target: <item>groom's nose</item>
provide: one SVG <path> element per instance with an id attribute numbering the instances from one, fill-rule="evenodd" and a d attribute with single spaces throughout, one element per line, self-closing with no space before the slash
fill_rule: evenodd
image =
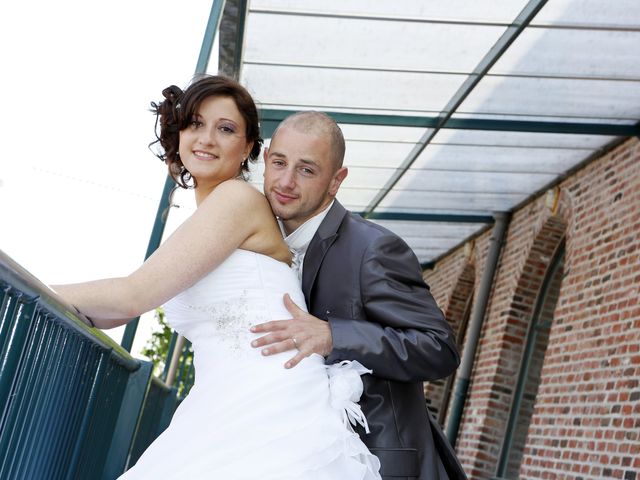
<path id="1" fill-rule="evenodd" d="M 285 188 L 289 190 L 293 190 L 296 184 L 295 181 L 295 169 L 291 168 L 287 168 L 282 171 L 282 175 L 280 177 L 280 184 L 281 188 Z"/>

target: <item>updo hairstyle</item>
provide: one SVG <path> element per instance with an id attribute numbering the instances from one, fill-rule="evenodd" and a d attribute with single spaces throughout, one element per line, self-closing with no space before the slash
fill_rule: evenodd
<path id="1" fill-rule="evenodd" d="M 240 173 L 245 178 L 249 171 L 248 161 L 255 162 L 258 158 L 264 141 L 260 136 L 258 115 L 257 108 L 251 96 L 246 89 L 237 82 L 224 76 L 208 76 L 198 77 L 184 92 L 178 87 L 173 85 L 163 90 L 164 100 L 159 103 L 151 102 L 152 111 L 156 116 L 156 125 L 155 132 L 157 140 L 151 143 L 150 146 L 160 142 L 163 152 L 154 154 L 167 164 L 170 175 L 177 184 L 184 188 L 196 187 L 196 183 L 189 172 L 184 166 L 179 155 L 179 135 L 181 131 L 188 127 L 203 101 L 210 96 L 228 97 L 233 99 L 246 124 L 246 142 L 254 142 L 248 158 L 242 163 Z M 158 133 L 158 122 L 160 126 Z"/>

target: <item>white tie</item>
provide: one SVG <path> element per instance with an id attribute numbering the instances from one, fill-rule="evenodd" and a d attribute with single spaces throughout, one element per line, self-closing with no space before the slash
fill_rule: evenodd
<path id="1" fill-rule="evenodd" d="M 300 282 L 302 279 L 302 267 L 304 256 L 304 250 L 300 250 L 291 248 L 292 258 L 292 263 L 291 267 L 297 275 Z"/>

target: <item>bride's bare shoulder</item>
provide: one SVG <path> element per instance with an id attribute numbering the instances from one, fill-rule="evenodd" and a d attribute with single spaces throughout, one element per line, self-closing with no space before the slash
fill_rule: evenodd
<path id="1" fill-rule="evenodd" d="M 255 186 L 246 181 L 239 179 L 231 179 L 223 182 L 214 189 L 209 196 L 214 201 L 226 200 L 232 203 L 238 207 L 241 207 L 253 209 L 263 207 L 270 208 L 264 194 L 258 190 Z"/>

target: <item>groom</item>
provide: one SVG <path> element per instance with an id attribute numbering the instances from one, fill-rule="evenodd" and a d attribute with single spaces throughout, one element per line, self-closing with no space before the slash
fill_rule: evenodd
<path id="1" fill-rule="evenodd" d="M 453 451 L 437 425 L 427 413 L 422 382 L 447 377 L 458 367 L 459 357 L 452 332 L 424 282 L 416 256 L 398 236 L 347 211 L 334 197 L 348 172 L 342 165 L 345 149 L 344 139 L 338 125 L 327 115 L 317 112 L 301 112 L 288 117 L 279 125 L 265 154 L 264 191 L 294 254 L 294 267 L 298 268 L 309 312 L 299 309 L 287 295 L 284 301 L 294 319 L 272 321 L 254 327 L 253 332 L 266 333 L 252 344 L 266 355 L 298 350 L 284 366 L 290 368 L 314 352 L 324 356 L 328 365 L 344 360 L 357 360 L 374 373 L 363 377 L 364 389 L 360 402 L 371 431 L 370 435 L 357 428 L 362 440 L 381 461 L 381 475 L 386 479 L 431 479 L 465 478 Z"/>

